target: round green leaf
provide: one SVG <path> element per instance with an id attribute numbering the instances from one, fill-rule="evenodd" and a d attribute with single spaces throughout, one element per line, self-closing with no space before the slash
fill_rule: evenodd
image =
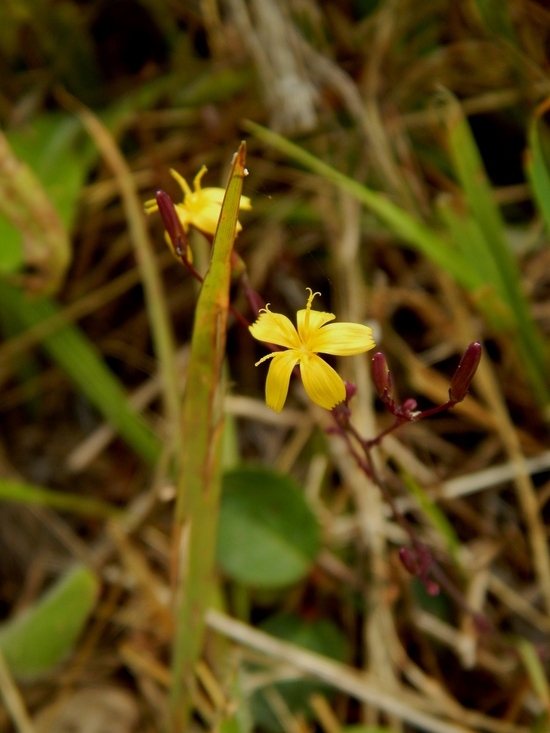
<path id="1" fill-rule="evenodd" d="M 276 588 L 296 582 L 306 575 L 319 549 L 320 533 L 316 519 L 305 500 L 299 487 L 288 477 L 262 468 L 246 469 L 241 468 L 227 473 L 224 477 L 217 551 L 218 563 L 226 574 L 244 584 L 260 588 Z"/>

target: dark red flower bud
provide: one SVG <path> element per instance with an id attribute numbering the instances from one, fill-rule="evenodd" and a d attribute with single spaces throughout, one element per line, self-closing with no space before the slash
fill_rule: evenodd
<path id="1" fill-rule="evenodd" d="M 478 367 L 482 353 L 482 345 L 478 342 L 473 342 L 466 349 L 459 364 L 452 378 L 449 390 L 449 397 L 452 402 L 457 403 L 462 401 L 467 394 L 472 380 Z"/>
<path id="2" fill-rule="evenodd" d="M 376 352 L 372 359 L 372 368 L 373 382 L 378 394 L 382 400 L 392 399 L 392 383 L 391 374 L 388 369 L 386 358 L 382 352 Z"/>
<path id="3" fill-rule="evenodd" d="M 409 547 L 404 546 L 399 548 L 398 555 L 401 562 L 407 571 L 412 575 L 417 575 L 418 567 L 415 554 Z"/>
<path id="4" fill-rule="evenodd" d="M 174 254 L 179 258 L 188 258 L 188 246 L 187 237 L 176 211 L 174 203 L 168 194 L 162 190 L 156 192 L 156 199 L 159 211 L 170 240 Z"/>

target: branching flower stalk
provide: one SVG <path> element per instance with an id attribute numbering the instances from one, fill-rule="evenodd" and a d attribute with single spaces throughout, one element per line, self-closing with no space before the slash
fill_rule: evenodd
<path id="1" fill-rule="evenodd" d="M 395 418 L 394 423 L 371 440 L 363 438 L 351 423 L 352 413 L 348 403 L 355 393 L 354 385 L 347 385 L 346 400 L 331 411 L 336 425 L 329 431 L 338 435 L 345 441 L 349 451 L 359 467 L 379 488 L 392 513 L 394 519 L 409 537 L 410 547 L 403 546 L 399 550 L 400 561 L 409 573 L 419 578 L 429 595 L 438 595 L 441 587 L 465 611 L 471 615 L 479 631 L 487 631 L 490 627 L 485 616 L 472 609 L 462 594 L 451 581 L 437 562 L 426 544 L 418 538 L 415 528 L 399 510 L 390 492 L 378 472 L 372 457 L 372 449 L 379 445 L 386 436 L 404 424 L 414 422 L 450 410 L 465 399 L 483 353 L 480 342 L 472 342 L 465 351 L 451 381 L 448 400 L 444 403 L 424 411 L 418 411 L 416 400 L 408 398 L 399 406 L 393 397 L 392 380 L 385 357 L 381 352 L 377 352 L 372 359 L 373 382 L 382 402 Z M 356 445 L 362 450 L 357 450 Z"/>
<path id="2" fill-rule="evenodd" d="M 405 424 L 417 421 L 450 410 L 465 398 L 480 361 L 482 352 L 481 344 L 475 341 L 467 348 L 451 381 L 448 400 L 442 404 L 420 412 L 416 400 L 410 398 L 399 404 L 394 400 L 391 375 L 384 355 L 380 351 L 372 358 L 373 380 L 381 401 L 394 417 L 394 423 L 371 440 L 363 438 L 351 423 L 352 412 L 349 404 L 356 391 L 355 386 L 344 382 L 338 374 L 318 356 L 318 352 L 337 355 L 351 355 L 365 352 L 374 346 L 372 329 L 359 324 L 341 323 L 328 323 L 336 317 L 332 314 L 311 310 L 315 294 L 310 288 L 306 308 L 297 312 L 297 330 L 286 316 L 271 312 L 268 306 L 260 310 L 257 320 L 249 329 L 253 337 L 265 343 L 274 344 L 276 350 L 259 360 L 257 366 L 267 360 L 272 360 L 266 383 L 266 404 L 279 413 L 285 404 L 291 374 L 299 368 L 306 392 L 313 402 L 331 411 L 336 426 L 328 430 L 344 439 L 351 455 L 365 475 L 378 486 L 396 521 L 409 537 L 410 546 L 400 548 L 399 557 L 406 570 L 421 581 L 430 595 L 437 595 L 442 587 L 471 616 L 480 630 L 489 629 L 487 619 L 470 607 L 463 595 L 454 585 L 436 561 L 427 545 L 420 540 L 413 526 L 398 509 L 390 492 L 376 469 L 371 452 L 386 436 Z"/>

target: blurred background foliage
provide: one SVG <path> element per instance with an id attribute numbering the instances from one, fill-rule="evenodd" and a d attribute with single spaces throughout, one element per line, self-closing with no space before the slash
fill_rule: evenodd
<path id="1" fill-rule="evenodd" d="M 550 12 L 544 2 L 525 0 L 5 0 L 0 5 L 0 424 L 0 613 L 1 730 L 82 731 L 95 714 L 113 722 L 115 732 L 161 730 L 165 721 L 172 622 L 167 610 L 174 482 L 171 448 L 177 419 L 166 403 L 167 354 L 158 331 L 175 344 L 179 390 L 185 382 L 197 286 L 167 250 L 158 216 L 143 221 L 140 206 L 160 188 L 181 201 L 170 167 L 191 181 L 203 164 L 209 167 L 203 185 L 224 186 L 231 157 L 243 137 L 249 145 L 244 193 L 253 200 L 236 244 L 252 285 L 273 308 L 292 317 L 311 286 L 339 319 L 369 322 L 390 363 L 398 395 L 415 398 L 423 410 L 443 401 L 459 355 L 472 339 L 484 342 L 485 356 L 471 395 L 460 408 L 399 432 L 381 446 L 384 480 L 471 606 L 487 615 L 493 630 L 481 634 L 455 597 L 431 597 L 398 565 L 397 550 L 405 540 L 378 496 L 295 384 L 285 413 L 275 417 L 262 405 L 264 370 L 253 365 L 264 353 L 243 328 L 230 322 L 224 488 L 217 558 L 220 582 L 216 606 L 244 622 L 250 636 L 215 619 L 201 664 L 193 727 L 223 731 L 373 731 L 414 727 L 444 733 L 461 730 L 518 733 L 547 729 L 550 699 L 547 681 L 550 583 L 547 524 L 550 493 L 548 338 L 550 327 L 550 133 L 548 127 Z M 360 387 L 353 413 L 368 438 L 391 423 L 370 390 L 367 360 L 358 358 L 341 373 Z M 190 232 L 196 267 L 205 272 L 210 247 L 199 232 Z M 294 645 L 267 654 L 259 630 Z M 254 319 L 237 284 L 232 290 L 234 307 Z M 359 692 L 351 666 L 369 672 Z M 300 658 L 299 647 L 324 656 Z M 146 278 L 158 272 L 159 291 Z M 348 666 L 323 668 L 328 659 Z"/>

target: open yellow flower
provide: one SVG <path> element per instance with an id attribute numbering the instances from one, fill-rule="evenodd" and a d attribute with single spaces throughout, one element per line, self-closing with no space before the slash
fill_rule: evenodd
<path id="1" fill-rule="evenodd" d="M 318 353 L 337 355 L 352 355 L 362 353 L 374 347 L 373 330 L 367 326 L 351 323 L 326 324 L 335 319 L 335 314 L 311 310 L 311 304 L 316 294 L 308 287 L 310 293 L 305 309 L 297 311 L 297 330 L 289 319 L 284 315 L 273 313 L 266 306 L 250 329 L 252 336 L 261 341 L 284 347 L 286 351 L 278 351 L 267 355 L 257 362 L 256 366 L 268 359 L 272 359 L 266 382 L 266 404 L 278 413 L 282 411 L 287 395 L 292 369 L 298 364 L 306 392 L 315 403 L 329 410 L 345 399 L 346 393 L 344 382 L 334 369 L 319 357 Z"/>
<path id="2" fill-rule="evenodd" d="M 176 171 L 171 169 L 170 173 L 179 184 L 184 194 L 183 202 L 175 205 L 176 211 L 186 233 L 191 225 L 206 234 L 215 235 L 225 192 L 223 188 L 212 187 L 206 188 L 201 188 L 201 181 L 208 168 L 203 165 L 199 172 L 194 178 L 192 191 L 184 178 Z M 145 212 L 149 214 L 159 210 L 155 199 L 145 202 Z M 240 210 L 251 210 L 251 203 L 249 198 L 241 195 Z M 239 221 L 236 228 L 238 233 L 242 228 Z"/>

